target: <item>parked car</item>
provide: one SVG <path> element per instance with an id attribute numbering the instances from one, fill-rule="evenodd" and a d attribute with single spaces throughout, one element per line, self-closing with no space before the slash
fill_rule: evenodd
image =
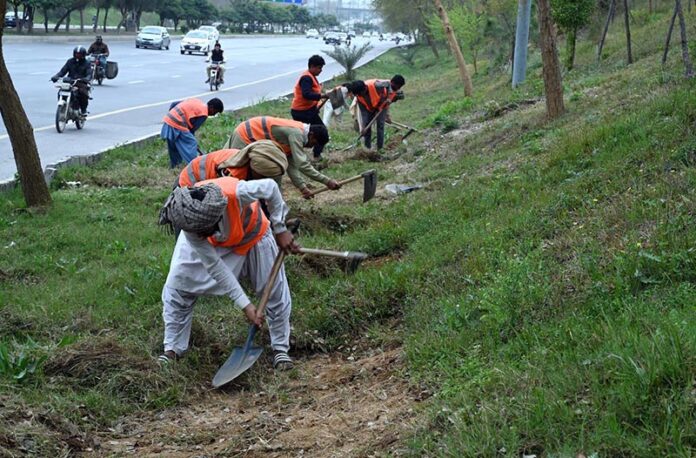
<path id="1" fill-rule="evenodd" d="M 350 39 L 351 37 L 351 39 L 356 37 L 356 32 L 353 30 L 348 30 L 347 34 Z"/>
<path id="2" fill-rule="evenodd" d="M 220 35 L 219 31 L 216 26 L 210 25 L 203 25 L 205 26 L 201 26 L 197 29 L 200 30 L 205 31 L 212 35 L 212 37 L 215 41 L 219 41 Z"/>
<path id="3" fill-rule="evenodd" d="M 323 39 L 324 39 L 325 44 L 330 44 L 339 45 L 341 44 L 341 40 L 338 34 L 338 32 L 332 31 L 327 31 L 324 35 Z"/>
<path id="4" fill-rule="evenodd" d="M 369 38 L 373 35 L 368 31 L 364 31 L 366 32 L 363 32 L 362 37 L 365 38 Z"/>
<path id="5" fill-rule="evenodd" d="M 166 28 L 158 26 L 147 26 L 140 30 L 140 31 L 136 37 L 135 44 L 135 48 L 146 48 L 167 49 L 168 51 L 170 44 L 170 37 Z"/>
<path id="6" fill-rule="evenodd" d="M 180 46 L 180 53 L 183 54 L 187 52 L 188 54 L 199 53 L 206 55 L 213 47 L 216 41 L 212 35 L 206 31 L 200 30 L 189 31 L 182 40 Z"/>
<path id="7" fill-rule="evenodd" d="M 373 31 L 371 36 L 374 38 L 378 38 L 380 37 L 380 33 L 377 31 Z"/>
<path id="8" fill-rule="evenodd" d="M 319 32 L 315 29 L 308 29 L 306 32 L 306 38 L 310 38 L 319 39 L 320 37 Z"/>
<path id="9" fill-rule="evenodd" d="M 12 28 L 17 27 L 18 23 L 17 17 L 16 17 L 14 12 L 8 12 L 5 14 L 4 21 L 4 26 L 7 27 Z M 22 12 L 20 12 L 19 15 L 20 20 L 25 20 L 24 16 Z"/>
<path id="10" fill-rule="evenodd" d="M 349 40 L 349 36 L 347 33 L 343 32 L 338 32 L 337 35 L 338 35 L 339 43 L 345 43 Z"/>

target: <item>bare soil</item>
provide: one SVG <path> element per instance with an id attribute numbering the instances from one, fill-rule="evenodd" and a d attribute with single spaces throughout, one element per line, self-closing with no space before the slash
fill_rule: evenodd
<path id="1" fill-rule="evenodd" d="M 211 391 L 203 399 L 188 406 L 125 419 L 111 431 L 99 433 L 97 448 L 85 450 L 91 455 L 107 456 L 122 455 L 180 457 L 236 456 L 265 457 L 310 456 L 320 457 L 399 456 L 407 453 L 405 441 L 416 427 L 417 403 L 428 394 L 407 383 L 404 365 L 404 358 L 400 347 L 389 350 L 368 350 L 364 353 L 312 355 L 297 361 L 294 371 L 274 375 L 258 389 L 234 387 L 227 391 Z"/>

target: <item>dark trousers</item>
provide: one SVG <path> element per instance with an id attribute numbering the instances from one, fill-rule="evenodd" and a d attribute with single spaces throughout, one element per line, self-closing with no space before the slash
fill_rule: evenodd
<path id="1" fill-rule="evenodd" d="M 380 150 L 383 148 L 384 140 L 384 135 L 386 115 L 386 110 L 382 110 L 381 113 L 378 110 L 374 111 L 369 111 L 360 104 L 358 104 L 363 128 L 369 124 L 375 117 L 379 113 L 379 116 L 373 125 L 376 124 L 377 128 L 377 149 Z M 365 131 L 364 140 L 364 144 L 367 149 L 371 148 L 372 140 L 372 127 L 371 127 Z"/>
<path id="2" fill-rule="evenodd" d="M 76 95 L 77 103 L 82 112 L 85 113 L 87 109 L 89 101 L 89 89 L 86 83 L 81 81 L 76 84 L 77 88 Z"/>
<path id="3" fill-rule="evenodd" d="M 319 109 L 315 108 L 311 108 L 313 109 L 300 111 L 301 110 L 291 110 L 291 115 L 293 120 L 298 121 L 312 125 L 318 124 L 323 126 L 324 124 L 319 114 Z M 313 149 L 313 154 L 315 158 L 320 158 L 323 150 L 323 146 L 316 145 Z"/>

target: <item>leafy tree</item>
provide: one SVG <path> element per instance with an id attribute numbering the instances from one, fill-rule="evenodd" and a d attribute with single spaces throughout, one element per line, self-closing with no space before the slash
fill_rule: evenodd
<path id="1" fill-rule="evenodd" d="M 360 59 L 366 55 L 373 47 L 369 43 L 365 43 L 359 47 L 357 45 L 347 46 L 335 46 L 333 50 L 329 51 L 325 51 L 323 52 L 335 60 L 346 70 L 344 77 L 349 81 L 355 80 L 355 69 Z"/>
<path id="2" fill-rule="evenodd" d="M 583 27 L 588 24 L 592 16 L 595 6 L 595 0 L 551 0 L 553 18 L 556 23 L 566 35 L 566 69 L 571 70 L 574 65 L 576 50 L 577 33 Z"/>
<path id="3" fill-rule="evenodd" d="M 179 22 L 184 16 L 185 12 L 181 0 L 160 0 L 155 11 L 160 16 L 160 25 L 163 26 L 166 20 L 171 20 L 174 24 L 174 29 L 177 30 Z"/>
<path id="4" fill-rule="evenodd" d="M 460 46 L 468 50 L 474 67 L 474 72 L 478 73 L 478 58 L 480 50 L 484 43 L 485 34 L 487 22 L 487 16 L 483 13 L 475 13 L 465 6 L 459 5 L 448 11 L 450 23 L 455 33 Z M 445 31 L 442 20 L 439 16 L 433 15 L 428 22 L 428 26 L 437 40 L 446 41 Z"/>

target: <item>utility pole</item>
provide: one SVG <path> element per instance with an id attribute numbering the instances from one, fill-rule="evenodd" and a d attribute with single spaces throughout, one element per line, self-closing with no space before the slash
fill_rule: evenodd
<path id="1" fill-rule="evenodd" d="M 532 0 L 518 0 L 518 9 L 513 67 L 512 87 L 514 88 L 525 81 L 526 76 L 527 56 Z"/>

